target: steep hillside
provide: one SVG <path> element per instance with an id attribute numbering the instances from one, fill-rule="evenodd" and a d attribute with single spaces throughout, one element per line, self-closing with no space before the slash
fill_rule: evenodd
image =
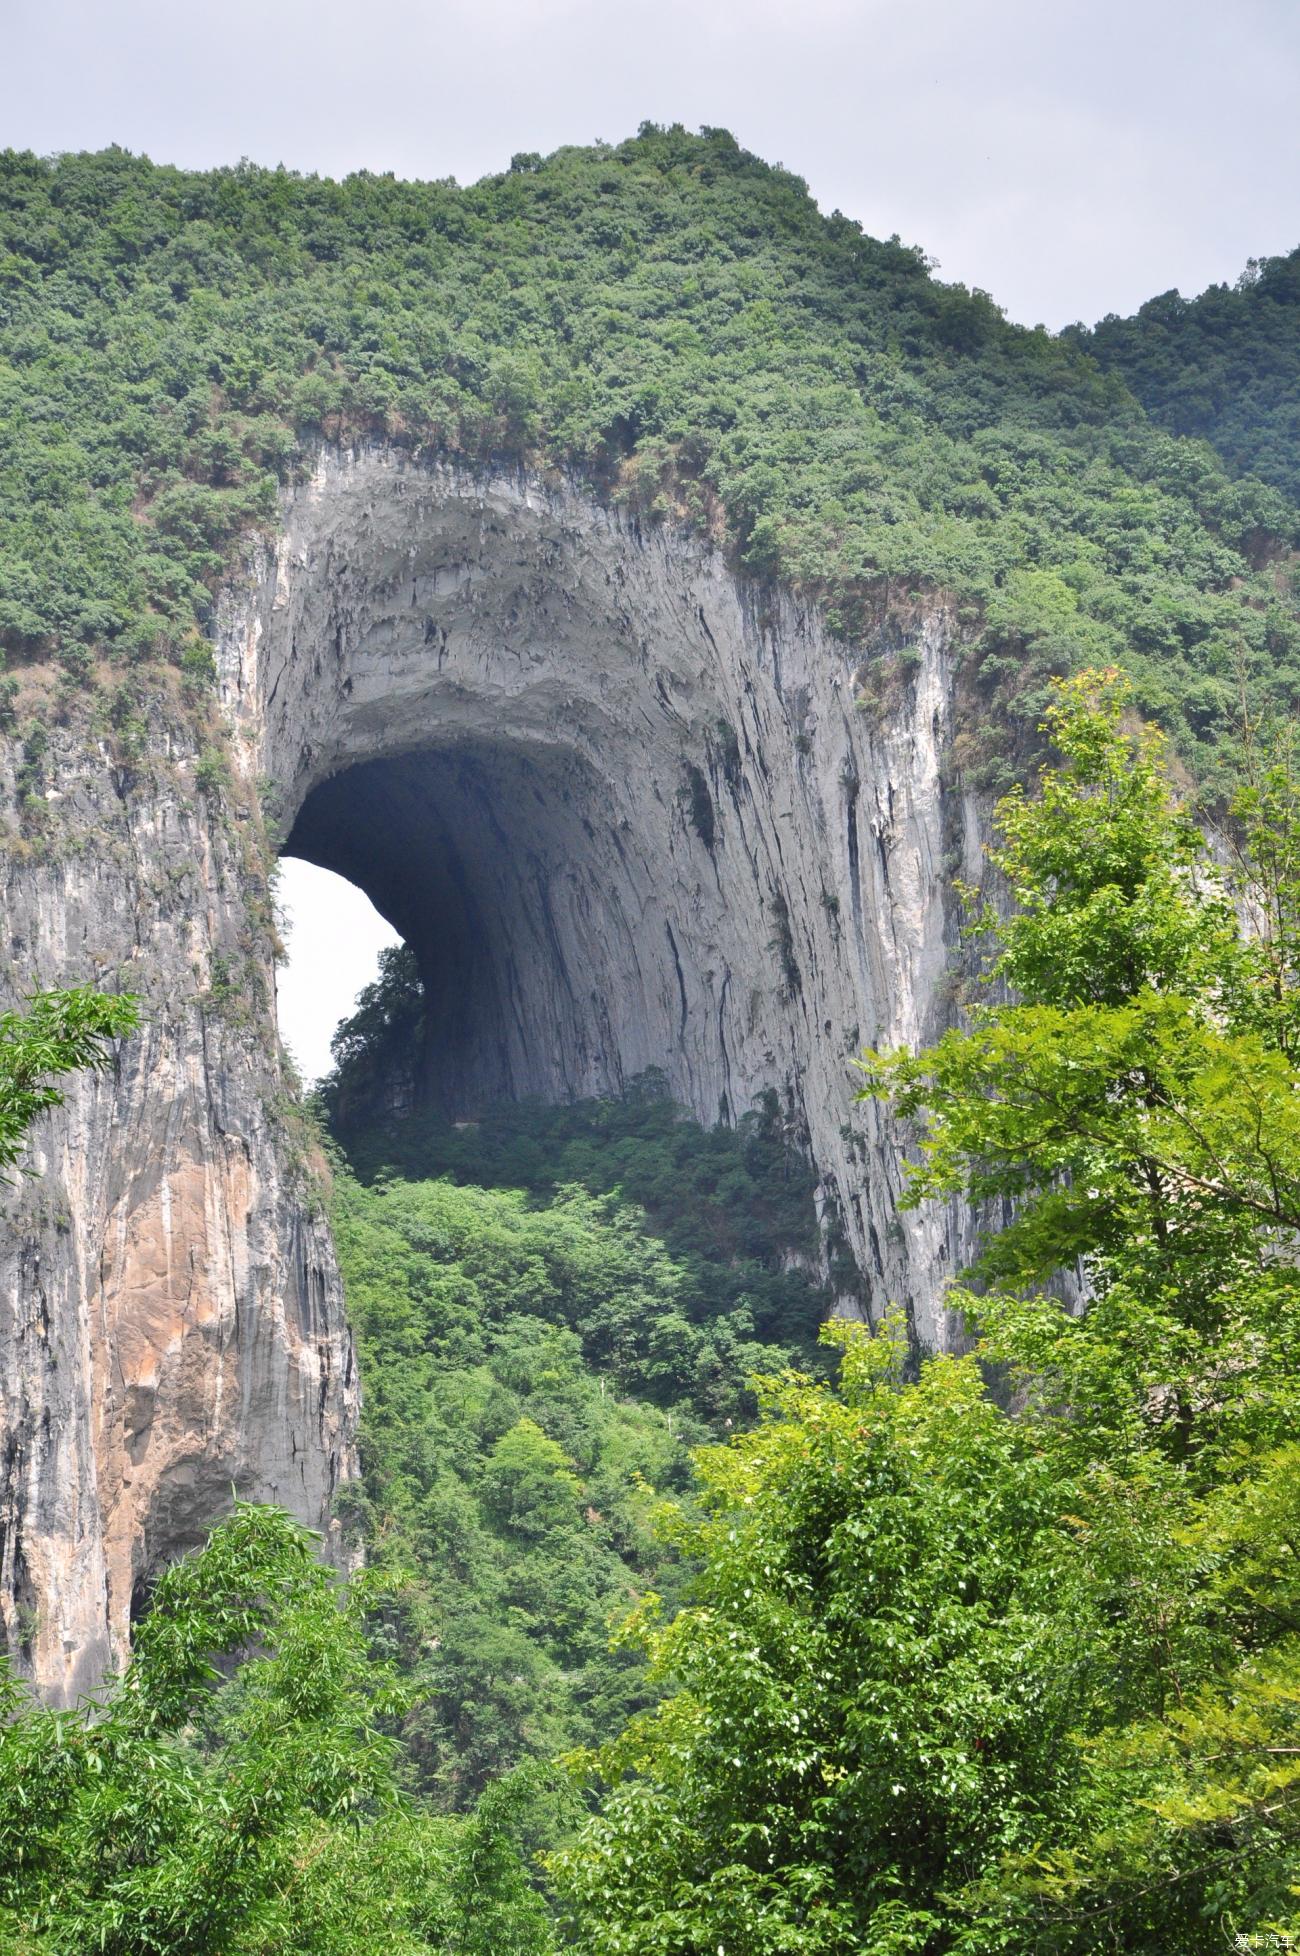
<path id="1" fill-rule="evenodd" d="M 1199 437 L 1211 443 L 1236 474 L 1250 473 L 1300 501 L 1300 248 L 1289 255 L 1251 261 L 1234 286 L 1214 285 L 1192 301 L 1174 290 L 1151 299 L 1131 319 L 1110 315 L 1092 329 L 1074 328 L 1065 336 L 1128 386 L 1157 424 L 1176 435 Z"/>
<path id="2" fill-rule="evenodd" d="M 233 1484 L 337 1535 L 334 1496 L 355 1470 L 356 1376 L 336 1267 L 275 1037 L 272 872 L 280 848 L 337 869 L 369 892 L 412 949 L 428 999 L 419 1090 L 453 1120 L 503 1098 L 616 1096 L 650 1066 L 706 1128 L 771 1103 L 812 1159 L 825 1252 L 848 1246 L 868 1311 L 901 1305 L 918 1348 L 952 1342 L 944 1285 L 972 1248 L 970 1206 L 899 1208 L 905 1144 L 877 1110 L 853 1111 L 848 1056 L 864 1042 L 924 1042 L 951 1014 L 958 954 L 953 879 L 979 880 L 990 780 L 1017 772 L 1051 670 L 1122 659 L 1203 775 L 1214 776 L 1241 694 L 1289 707 L 1300 679 L 1293 504 L 1152 423 L 1122 383 L 1066 341 L 1008 326 L 988 297 L 937 284 L 920 253 L 817 212 L 800 181 L 745 154 L 725 132 L 646 129 L 632 142 L 530 158 L 470 189 L 362 176 L 340 185 L 248 168 L 190 175 L 123 154 L 0 161 L 0 635 L 13 670 L 0 681 L 0 870 L 10 942 L 4 996 L 87 978 L 140 994 L 143 1024 L 111 1077 L 81 1082 L 31 1140 L 39 1177 L 0 1194 L 0 1350 L 7 1428 L 0 1456 L 0 1617 L 23 1666 L 68 1696 L 120 1656 L 158 1567 L 200 1538 Z"/>
<path id="3" fill-rule="evenodd" d="M 1263 693 L 1289 703 L 1300 683 L 1300 633 L 1287 563 L 1298 517 L 1278 492 L 1233 476 L 1205 446 L 1172 441 L 1071 343 L 1008 325 L 987 295 L 936 282 L 918 248 L 868 239 L 851 220 L 819 214 L 800 180 L 745 153 L 726 132 L 646 128 L 631 142 L 516 158 L 510 172 L 468 188 L 361 175 L 336 183 L 249 167 L 190 175 L 115 151 L 46 161 L 10 153 L 0 164 L 0 639 L 17 655 L 54 647 L 75 685 L 101 641 L 127 662 L 164 650 L 200 669 L 213 588 L 241 532 L 276 521 L 275 490 L 321 437 L 379 432 L 415 447 L 566 465 L 648 512 L 683 518 L 719 537 L 750 572 L 777 575 L 828 604 L 831 622 L 854 637 L 886 628 L 920 587 L 957 595 L 993 694 L 1016 696 L 1043 671 L 1123 656 L 1139 680 L 1139 697 L 1208 768 L 1234 711 L 1242 668 Z"/>
<path id="4" fill-rule="evenodd" d="M 1272 266 L 1228 305 L 1204 408 L 1135 328 L 1129 358 L 1007 324 L 987 295 L 939 285 L 916 250 L 874 242 L 719 132 L 646 129 L 631 143 L 531 157 L 472 189 L 245 169 L 192 176 L 127 156 L 0 159 L 0 761 L 0 1004 L 91 975 L 125 1036 L 106 1065 L 29 1104 L 22 1178 L 0 1191 L 0 1943 L 44 1956 L 421 1956 L 482 1953 L 1080 1956 L 1300 1942 L 1294 1879 L 1300 1847 L 1300 1448 L 1300 807 L 1289 722 L 1228 766 L 1241 701 L 1291 715 L 1300 697 L 1299 507 L 1244 452 L 1251 427 L 1285 459 L 1284 279 Z M 326 1104 L 344 1167 L 305 1111 L 275 1031 L 277 854 L 319 862 L 363 888 L 403 939 L 340 1032 Z M 1191 813 L 1188 762 L 1221 796 L 1226 863 Z M 1041 732 L 1055 757 L 1025 792 L 1026 739 Z M 521 1858 L 544 1848 L 553 1924 Z"/>

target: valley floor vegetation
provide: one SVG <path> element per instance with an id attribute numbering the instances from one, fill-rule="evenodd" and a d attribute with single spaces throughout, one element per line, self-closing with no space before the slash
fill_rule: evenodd
<path id="1" fill-rule="evenodd" d="M 762 1110 L 735 1134 L 706 1135 L 677 1116 L 652 1083 L 614 1103 L 367 1134 L 335 1168 L 335 1226 L 367 1382 L 362 1478 L 345 1505 L 368 1567 L 346 1584 L 324 1573 L 305 1534 L 277 1512 L 241 1507 L 159 1581 L 128 1669 L 89 1709 L 55 1713 L 7 1683 L 0 1748 L 0 1942 L 29 1956 L 345 1956 L 581 1949 L 593 1956 L 1209 1956 L 1241 1937 L 1300 1935 L 1300 1079 L 1300 790 L 1285 742 L 1248 741 L 1230 819 L 1208 848 L 1116 673 L 1059 683 L 1048 721 L 1054 763 L 999 805 L 997 855 L 1010 913 L 970 915 L 992 987 L 932 1049 L 864 1056 L 865 1085 L 917 1139 L 909 1202 L 964 1192 L 991 1218 L 983 1259 L 958 1295 L 974 1340 L 965 1356 L 913 1352 L 900 1323 L 829 1325 L 818 1371 L 808 1349 L 826 1295 L 776 1248 L 807 1229 L 808 1179 Z M 1073 1312 L 1055 1294 L 1064 1271 L 1085 1287 Z"/>

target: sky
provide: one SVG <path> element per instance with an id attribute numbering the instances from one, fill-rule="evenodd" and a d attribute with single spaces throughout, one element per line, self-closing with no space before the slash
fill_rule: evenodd
<path id="1" fill-rule="evenodd" d="M 202 167 L 248 159 L 337 176 L 359 169 L 469 181 L 507 166 L 512 153 L 626 137 L 644 120 L 728 127 L 743 145 L 803 176 L 823 209 L 841 209 L 873 233 L 921 245 L 948 278 L 984 288 L 1018 321 L 1052 327 L 1125 311 L 1174 286 L 1189 295 L 1238 274 L 1249 257 L 1291 250 L 1300 237 L 1300 0 L 179 0 L 0 0 L 5 87 L 0 143 L 43 153 L 117 143 L 163 162 Z M 308 1078 L 328 1065 L 328 1036 L 392 935 L 360 896 L 305 865 L 286 862 L 281 893 L 293 921 L 280 1020 Z"/>

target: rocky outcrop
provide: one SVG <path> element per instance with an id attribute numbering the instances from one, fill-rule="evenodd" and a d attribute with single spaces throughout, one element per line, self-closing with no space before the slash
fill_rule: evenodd
<path id="1" fill-rule="evenodd" d="M 329 1236 L 301 1164 L 273 1037 L 273 983 L 256 818 L 239 798 L 203 792 L 201 753 L 182 735 L 159 730 L 130 765 L 115 758 L 115 743 L 56 730 L 20 831 L 11 828 L 1 862 L 8 944 L 7 991 L 87 981 L 140 994 L 145 1022 L 107 1074 L 74 1076 L 64 1110 L 35 1128 L 22 1179 L 0 1192 L 0 1615 L 13 1659 L 56 1699 L 71 1700 L 125 1656 L 131 1619 L 160 1563 L 201 1539 L 233 1493 L 274 1501 L 327 1530 L 333 1487 L 350 1469 L 356 1398 L 352 1356 Z"/>
<path id="2" fill-rule="evenodd" d="M 951 878 L 979 873 L 977 809 L 944 787 L 952 694 L 950 626 L 941 609 L 920 620 L 895 709 L 873 717 L 858 709 L 853 655 L 826 635 L 814 610 L 739 582 L 707 546 L 597 504 L 569 486 L 427 465 L 378 449 L 322 455 L 312 480 L 287 498 L 279 546 L 253 554 L 222 597 L 217 645 L 223 761 L 178 751 L 145 790 L 68 754 L 58 817 L 68 848 L 11 854 L 6 866 L 14 984 L 86 978 L 93 965 L 150 994 L 150 1020 L 111 1078 L 85 1079 L 37 1138 L 39 1178 L 11 1199 L 0 1334 L 5 1400 L 0 1591 L 10 1637 L 46 1686 L 69 1692 L 124 1646 L 131 1601 L 157 1559 L 194 1539 L 233 1483 L 325 1525 L 332 1486 L 349 1468 L 355 1390 L 330 1248 L 296 1169 L 274 1047 L 256 792 L 271 797 L 287 848 L 355 880 L 417 951 L 432 1006 L 424 1085 L 458 1113 L 500 1094 L 603 1092 L 652 1065 L 702 1120 L 732 1119 L 772 1088 L 818 1164 L 826 1223 L 853 1245 L 873 1311 L 904 1304 L 925 1342 L 946 1341 L 942 1283 L 970 1245 L 963 1215 L 900 1213 L 898 1151 L 874 1109 L 855 1108 L 849 1056 L 863 1044 L 926 1038 L 940 1026 L 952 953 Z"/>

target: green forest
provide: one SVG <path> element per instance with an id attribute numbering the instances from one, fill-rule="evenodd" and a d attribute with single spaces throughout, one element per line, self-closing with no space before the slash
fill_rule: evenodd
<path id="1" fill-rule="evenodd" d="M 340 183 L 249 166 L 191 174 L 118 151 L 53 158 L 0 154 L 0 645 L 14 661 L 55 658 L 72 689 L 93 683 L 99 650 L 118 665 L 123 718 L 142 667 L 171 658 L 201 676 L 215 583 L 247 534 L 275 523 L 277 486 L 305 468 L 320 439 L 386 439 L 424 451 L 563 469 L 652 517 L 695 525 L 756 579 L 778 577 L 822 603 L 834 628 L 872 652 L 899 641 L 918 590 L 941 594 L 956 607 L 983 716 L 1032 741 L 1048 676 L 1121 659 L 1138 699 L 1205 776 L 1225 767 L 1239 699 L 1289 709 L 1300 687 L 1294 458 L 1295 261 L 1271 262 L 1242 294 L 1206 297 L 1171 337 L 1160 313 L 1072 338 L 1009 325 L 988 294 L 937 281 L 920 250 L 819 212 L 801 180 L 746 153 L 726 131 L 646 127 L 629 142 L 516 157 L 510 171 L 467 188 L 360 174 Z"/>
<path id="2" fill-rule="evenodd" d="M 942 283 L 918 247 L 875 240 L 720 130 L 646 126 L 632 140 L 527 156 L 470 188 L 363 174 L 338 182 L 249 166 L 192 174 L 128 154 L 0 157 L 0 720 L 35 767 L 48 721 L 90 701 L 127 727 L 161 671 L 204 698 L 220 580 L 331 440 L 566 475 L 646 520 L 695 529 L 759 587 L 780 579 L 889 676 L 922 595 L 946 602 L 958 629 L 968 764 L 992 805 L 991 906 L 959 887 L 965 981 L 932 1045 L 858 1056 L 859 1097 L 907 1146 L 906 1206 L 967 1198 L 988 1222 L 978 1262 L 953 1277 L 962 1351 L 926 1351 L 901 1315 L 866 1323 L 853 1261 L 817 1209 L 816 1172 L 773 1095 L 714 1129 L 690 1119 L 651 1071 L 609 1099 L 382 1116 L 368 1091 L 419 1038 L 423 1001 L 413 954 L 393 950 L 334 1038 L 335 1071 L 292 1117 L 336 1246 L 363 1385 L 358 1474 L 335 1499 L 348 1573 L 285 1511 L 235 1500 L 201 1545 L 157 1574 L 123 1671 L 74 1709 L 46 1706 L 0 1661 L 0 1951 L 29 1956 L 1190 1956 L 1300 1940 L 1300 765 L 1293 732 L 1300 693 L 1300 256 L 1251 263 L 1239 282 L 1057 335 L 1010 325 L 988 294 Z M 137 1000 L 74 988 L 0 1015 L 0 1174 L 22 1174 L 29 1126 L 137 1026 Z"/>
<path id="3" fill-rule="evenodd" d="M 1300 501 L 1300 336 L 1295 329 L 1300 298 L 1300 249 L 1285 257 L 1251 261 L 1233 286 L 1215 285 L 1190 301 L 1175 291 L 1151 299 L 1130 320 L 1111 315 L 1092 329 L 1074 327 L 1065 336 L 1090 354 L 1105 371 L 1119 374 L 1155 422 L 1168 431 L 1209 441 L 1235 474 L 1250 474 L 1279 488 L 1294 502 Z"/>
<path id="4" fill-rule="evenodd" d="M 658 1500 L 691 1488 L 691 1449 L 753 1420 L 752 1377 L 812 1363 L 831 1298 L 811 1276 L 782 1268 L 783 1252 L 816 1262 L 811 1176 L 769 1116 L 708 1133 L 678 1113 L 652 1080 L 620 1102 L 501 1108 L 470 1133 L 426 1118 L 380 1135 L 358 1135 L 349 1147 L 364 1179 L 336 1167 L 332 1218 L 367 1391 L 363 1437 L 364 1483 L 344 1504 L 348 1520 L 372 1548 L 371 1568 L 392 1570 L 403 1599 L 392 1633 L 431 1691 L 405 1736 L 429 1797 L 452 1808 L 469 1805 L 501 1771 L 605 1739 L 649 1699 L 643 1664 L 610 1647 L 610 1622 L 647 1591 L 678 1593 L 683 1569 L 654 1533 Z"/>

